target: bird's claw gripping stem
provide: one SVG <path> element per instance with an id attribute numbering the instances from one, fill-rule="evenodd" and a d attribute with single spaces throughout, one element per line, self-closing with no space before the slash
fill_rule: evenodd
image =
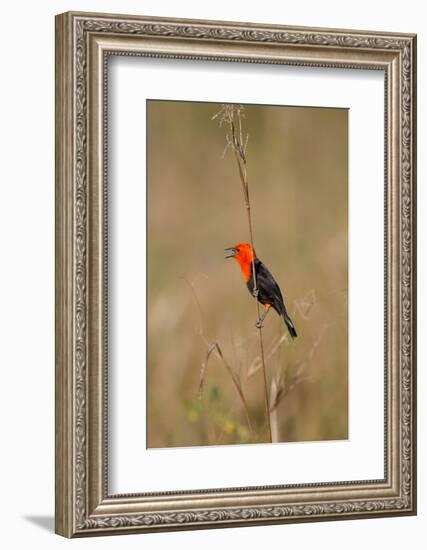
<path id="1" fill-rule="evenodd" d="M 263 326 L 263 322 L 267 315 L 270 309 L 270 305 L 268 305 L 262 315 L 259 317 L 257 322 L 256 323 L 256 328 L 261 329 Z"/>
<path id="2" fill-rule="evenodd" d="M 258 289 L 254 289 L 252 292 L 254 298 L 258 298 L 259 292 L 259 290 Z"/>

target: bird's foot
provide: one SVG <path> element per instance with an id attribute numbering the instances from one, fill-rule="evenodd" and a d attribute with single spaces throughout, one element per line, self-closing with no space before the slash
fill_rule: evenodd
<path id="1" fill-rule="evenodd" d="M 261 329 L 263 326 L 263 322 L 260 320 L 256 322 L 256 328 Z"/>
<path id="2" fill-rule="evenodd" d="M 254 289 L 252 292 L 254 298 L 258 298 L 259 292 L 259 290 L 258 289 Z"/>

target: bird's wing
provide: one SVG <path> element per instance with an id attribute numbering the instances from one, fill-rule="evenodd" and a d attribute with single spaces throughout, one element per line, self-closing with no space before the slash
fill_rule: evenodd
<path id="1" fill-rule="evenodd" d="M 257 277 L 257 285 L 260 290 L 264 293 L 266 300 L 272 300 L 268 302 L 272 305 L 281 306 L 280 311 L 284 305 L 282 294 L 280 288 L 271 273 L 265 265 L 261 262 L 259 262 L 256 273 Z"/>

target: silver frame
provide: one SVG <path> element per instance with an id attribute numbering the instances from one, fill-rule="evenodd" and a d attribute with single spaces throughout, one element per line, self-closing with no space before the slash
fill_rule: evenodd
<path id="1" fill-rule="evenodd" d="M 410 34 L 304 28 L 69 12 L 56 17 L 56 513 L 56 532 L 67 537 L 170 530 L 416 514 L 416 219 L 415 159 L 416 80 L 416 36 Z M 106 60 L 109 55 L 131 55 L 245 63 L 263 63 L 379 70 L 385 73 L 385 226 L 386 230 L 385 295 L 386 357 L 385 368 L 385 479 L 328 483 L 123 495 L 109 495 L 107 486 L 106 305 L 106 97 Z"/>

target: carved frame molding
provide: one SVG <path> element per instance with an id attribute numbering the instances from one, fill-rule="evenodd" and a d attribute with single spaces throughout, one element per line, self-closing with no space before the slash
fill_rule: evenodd
<path id="1" fill-rule="evenodd" d="M 415 167 L 416 71 L 416 39 L 415 35 L 288 27 L 67 12 L 56 19 L 56 532 L 67 537 L 136 532 L 401 515 L 416 514 L 416 370 L 416 218 Z M 253 63 L 295 64 L 303 66 L 361 68 L 385 71 L 385 225 L 386 231 L 385 300 L 386 344 L 385 479 L 359 482 L 311 484 L 126 495 L 108 495 L 106 472 L 107 464 L 106 441 L 107 436 L 105 308 L 104 270 L 106 259 L 105 241 L 106 119 L 106 61 L 109 55 L 130 55 Z"/>

